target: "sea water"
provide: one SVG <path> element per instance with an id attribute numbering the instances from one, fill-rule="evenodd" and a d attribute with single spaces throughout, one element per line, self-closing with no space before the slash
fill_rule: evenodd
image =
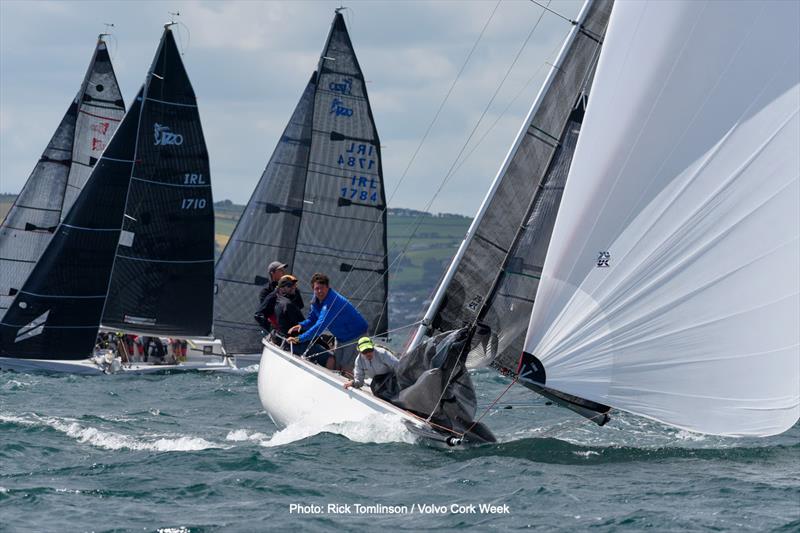
<path id="1" fill-rule="evenodd" d="M 509 383 L 488 370 L 474 374 L 484 420 L 500 442 L 466 450 L 442 449 L 420 443 L 395 419 L 380 415 L 364 423 L 333 424 L 317 427 L 300 424 L 281 429 L 274 426 L 258 401 L 256 369 L 234 374 L 193 373 L 152 376 L 105 376 L 31 375 L 0 371 L 0 531 L 154 531 L 173 532 L 355 529 L 378 530 L 470 529 L 475 530 L 537 529 L 544 531 L 637 531 L 649 528 L 658 531 L 800 531 L 800 425 L 777 437 L 739 439 L 704 436 L 678 430 L 618 412 L 601 428 L 514 385 L 493 408 L 486 410 Z"/>

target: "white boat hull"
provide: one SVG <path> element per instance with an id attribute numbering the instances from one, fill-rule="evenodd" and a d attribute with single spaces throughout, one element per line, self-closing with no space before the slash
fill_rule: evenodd
<path id="1" fill-rule="evenodd" d="M 200 356 L 206 355 L 207 356 L 212 355 L 220 357 L 228 356 L 233 363 L 237 368 L 243 368 L 259 364 L 261 357 L 261 353 L 237 354 L 227 354 L 227 353 L 220 339 L 188 339 L 188 349 L 187 353 L 190 359 Z"/>
<path id="2" fill-rule="evenodd" d="M 285 427 L 297 421 L 315 425 L 355 421 L 360 421 L 377 414 L 390 414 L 397 415 L 406 422 L 421 427 L 426 426 L 422 420 L 373 395 L 368 388 L 356 389 L 345 389 L 343 385 L 348 380 L 339 374 L 285 351 L 265 341 L 259 368 L 258 383 L 259 397 L 264 408 L 277 425 Z"/>
<path id="3" fill-rule="evenodd" d="M 190 361 L 173 364 L 155 364 L 143 362 L 137 362 L 119 365 L 102 365 L 97 363 L 95 358 L 89 358 L 81 360 L 66 361 L 62 360 L 23 359 L 0 357 L 0 369 L 22 372 L 66 373 L 85 375 L 116 374 L 132 373 L 137 374 L 145 374 L 171 372 L 200 371 L 229 371 L 235 368 L 226 360 L 217 358 L 206 361 Z"/>

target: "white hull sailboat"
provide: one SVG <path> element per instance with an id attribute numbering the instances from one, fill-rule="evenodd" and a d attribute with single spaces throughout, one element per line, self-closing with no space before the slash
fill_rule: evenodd
<path id="1" fill-rule="evenodd" d="M 530 131 L 556 131 L 567 130 L 576 104 L 582 104 L 589 85 L 608 17 L 609 6 L 591 8 L 585 7 L 579 16 L 580 26 L 576 25 L 569 33 L 559 55 L 532 105 L 513 147 L 495 178 L 495 188 L 506 176 L 510 168 L 516 168 L 531 183 L 516 184 L 534 188 L 548 171 L 548 162 L 554 152 L 552 139 L 530 136 Z M 272 346 L 266 346 L 262 356 L 259 377 L 259 393 L 265 409 L 283 425 L 299 420 L 291 406 L 304 402 L 296 397 L 299 391 L 305 398 L 319 392 L 317 377 L 321 372 L 329 375 L 330 371 L 320 370 L 307 363 L 301 365 L 277 364 L 276 358 L 284 359 L 291 357 Z M 415 432 L 424 436 L 426 441 L 441 440 L 450 444 L 460 442 L 465 433 L 435 422 L 429 416 L 421 417 L 374 397 L 369 390 L 361 392 L 362 397 L 372 400 L 359 403 L 357 409 L 344 390 L 335 389 L 327 392 L 330 404 L 341 405 L 340 409 L 328 409 L 323 402 L 314 414 L 321 421 L 354 421 L 373 414 L 384 412 L 388 409 L 402 418 L 409 417 L 415 421 Z M 284 392 L 278 395 L 268 390 L 269 386 L 280 387 Z M 473 442 L 490 442 L 492 438 L 476 438 Z M 531 154 L 539 155 L 531 165 Z M 275 410 L 281 410 L 281 417 L 275 417 Z M 271 374 L 282 371 L 279 378 Z M 492 199 L 489 193 L 484 205 Z M 292 390 L 283 390 L 291 385 Z M 273 383 L 280 380 L 283 385 Z M 494 278 L 494 273 L 487 271 Z M 293 388 L 300 383 L 304 385 Z"/>
<path id="2" fill-rule="evenodd" d="M 519 383 L 603 426 L 614 408 L 693 432 L 737 437 L 778 435 L 795 425 L 800 417 L 800 277 L 800 152 L 800 57 L 799 4 L 795 2 L 621 2 L 614 5 L 606 36 L 585 27 L 586 10 L 611 8 L 611 2 L 588 1 L 571 34 L 583 35 L 603 46 L 596 68 L 584 73 L 593 80 L 585 114 L 574 112 L 567 123 L 527 122 L 459 250 L 400 366 L 420 355 L 419 348 L 461 331 L 483 331 L 490 341 L 446 353 L 446 373 L 423 375 L 442 392 L 426 420 L 442 414 L 453 405 L 440 399 L 446 394 L 468 406 L 475 398 L 462 379 L 470 365 L 489 364 Z M 266 375 L 259 389 L 265 408 L 295 420 L 291 409 L 323 389 L 315 372 L 298 365 L 276 366 L 274 349 L 266 346 L 261 364 L 281 371 L 284 395 L 279 398 L 265 386 L 278 378 Z M 330 422 L 363 415 L 363 407 L 337 410 L 342 392 L 317 414 Z M 529 172 L 542 166 L 569 170 L 561 185 L 551 183 L 552 173 Z M 408 405 L 405 384 L 391 402 Z M 573 79 L 582 75 L 561 64 L 558 72 Z M 540 141 L 553 147 L 549 154 L 536 147 Z M 532 203 L 522 204 L 522 191 L 532 194 Z M 550 184 L 559 194 L 543 198 Z"/>

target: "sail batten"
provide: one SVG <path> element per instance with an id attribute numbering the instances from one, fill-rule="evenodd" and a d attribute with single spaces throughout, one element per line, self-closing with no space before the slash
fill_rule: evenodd
<path id="1" fill-rule="evenodd" d="M 800 97 L 800 5 L 791 2 L 685 3 L 623 3 L 615 6 L 582 130 L 545 264 L 525 343 L 525 351 L 538 357 L 546 373 L 546 387 L 598 402 L 688 430 L 714 434 L 764 436 L 784 432 L 800 418 L 800 194 L 800 121 L 797 114 Z"/>

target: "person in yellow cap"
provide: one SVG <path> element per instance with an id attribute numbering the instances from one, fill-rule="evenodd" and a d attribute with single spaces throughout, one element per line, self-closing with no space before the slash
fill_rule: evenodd
<path id="1" fill-rule="evenodd" d="M 356 346 L 358 354 L 355 364 L 354 379 L 344 383 L 344 388 L 360 388 L 364 383 L 365 376 L 372 378 L 371 389 L 374 395 L 387 399 L 392 396 L 391 392 L 394 388 L 396 381 L 394 373 L 399 363 L 398 359 L 386 349 L 375 345 L 370 337 L 360 337 L 357 342 Z"/>

